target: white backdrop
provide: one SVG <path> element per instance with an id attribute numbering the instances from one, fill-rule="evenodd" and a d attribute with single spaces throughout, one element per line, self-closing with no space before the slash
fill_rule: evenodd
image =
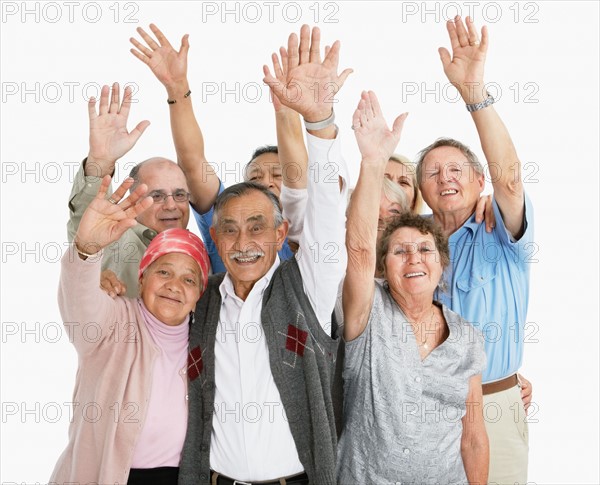
<path id="1" fill-rule="evenodd" d="M 130 127 L 145 118 L 153 123 L 135 147 L 121 162 L 115 177 L 121 181 L 132 164 L 156 154 L 174 158 L 165 92 L 147 68 L 128 53 L 136 27 L 155 22 L 177 47 L 183 34 L 190 33 L 190 79 L 195 107 L 205 135 L 208 159 L 217 164 L 227 186 L 240 179 L 239 170 L 256 146 L 275 142 L 274 119 L 260 68 L 302 23 L 320 25 L 324 42 L 342 41 L 340 68 L 351 67 L 355 70 L 339 95 L 336 115 L 342 132 L 345 155 L 355 177 L 360 158 L 349 125 L 362 88 L 375 90 L 390 121 L 400 112 L 410 111 L 398 152 L 411 156 L 438 136 L 456 137 L 481 152 L 471 119 L 446 82 L 437 53 L 438 46 L 449 46 L 444 21 L 458 12 L 473 15 L 478 26 L 487 23 L 491 38 L 485 77 L 498 101 L 497 108 L 510 130 L 522 161 L 526 188 L 534 204 L 537 251 L 534 258 L 523 373 L 533 382 L 535 403 L 530 424 L 530 482 L 599 484 L 598 457 L 598 2 L 248 2 L 2 2 L 1 44 L 2 82 L 2 209 L 2 300 L 1 319 L 2 483 L 44 483 L 65 444 L 71 409 L 69 404 L 77 365 L 76 355 L 61 325 L 56 300 L 60 256 L 65 249 L 68 193 L 77 164 L 87 154 L 87 96 L 98 94 L 98 85 L 117 81 L 136 85 Z"/>

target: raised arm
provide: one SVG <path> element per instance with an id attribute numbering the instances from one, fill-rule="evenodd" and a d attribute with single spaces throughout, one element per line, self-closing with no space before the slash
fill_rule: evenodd
<path id="1" fill-rule="evenodd" d="M 329 119 L 333 112 L 333 103 L 335 94 L 339 91 L 352 70 L 346 68 L 341 74 L 337 74 L 339 60 L 340 42 L 336 40 L 322 62 L 320 52 L 320 31 L 316 26 L 312 32 L 312 38 L 310 28 L 304 24 L 301 29 L 299 45 L 297 35 L 293 33 L 289 36 L 287 52 L 287 75 L 284 82 L 271 74 L 266 64 L 263 69 L 265 75 L 264 80 L 281 103 L 297 112 L 309 123 L 315 123 Z M 334 139 L 338 133 L 332 122 L 326 128 L 315 130 L 308 129 L 308 133 L 319 138 Z"/>
<path id="2" fill-rule="evenodd" d="M 183 35 L 180 50 L 176 51 L 165 36 L 154 24 L 150 24 L 150 28 L 158 41 L 157 42 L 141 28 L 136 29 L 146 44 L 146 46 L 134 38 L 129 39 L 136 48 L 130 52 L 147 65 L 158 79 L 166 88 L 168 97 L 172 134 L 179 164 L 185 174 L 191 194 L 191 203 L 198 213 L 205 213 L 211 208 L 218 194 L 220 181 L 205 157 L 203 135 L 194 113 L 187 74 L 187 57 L 189 49 L 188 35 Z"/>
<path id="3" fill-rule="evenodd" d="M 352 125 L 361 154 L 361 166 L 358 181 L 352 196 L 348 212 L 346 240 L 348 263 L 343 289 L 344 337 L 346 341 L 351 341 L 361 335 L 367 324 L 373 300 L 374 290 L 374 276 L 376 264 L 376 245 L 379 208 L 386 164 L 398 144 L 407 112 L 396 118 L 391 131 L 388 127 L 375 94 L 371 91 L 362 93 L 360 102 L 353 116 Z"/>
<path id="4" fill-rule="evenodd" d="M 490 169 L 495 198 L 502 214 L 506 228 L 516 240 L 522 235 L 524 228 L 524 192 L 521 177 L 521 164 L 507 129 L 492 105 L 470 113 L 477 129 L 483 151 Z M 467 17 L 465 25 L 458 15 L 454 21 L 447 21 L 447 27 L 452 49 L 452 56 L 446 48 L 440 48 L 439 52 L 445 73 L 449 81 L 458 88 L 462 97 L 466 104 L 482 103 L 487 97 L 484 87 L 484 68 L 488 45 L 488 34 L 486 26 L 481 29 L 481 41 L 471 18 Z"/>
<path id="5" fill-rule="evenodd" d="M 89 125 L 89 151 L 82 168 L 77 174 L 69 200 L 69 209 L 70 213 L 67 227 L 68 239 L 72 241 L 78 228 L 82 215 L 94 198 L 100 185 L 101 179 L 106 175 L 112 175 L 115 168 L 116 161 L 130 151 L 150 123 L 146 120 L 140 122 L 130 133 L 127 129 L 127 123 L 131 105 L 132 90 L 126 87 L 122 102 L 120 102 L 120 86 L 116 83 L 110 88 L 106 85 L 102 87 L 98 111 L 96 111 L 96 99 L 92 97 L 88 103 Z"/>
<path id="6" fill-rule="evenodd" d="M 343 244 L 346 183 L 344 182 L 340 193 L 339 179 L 346 180 L 346 166 L 341 154 L 337 129 L 330 118 L 333 110 L 333 95 L 340 89 L 351 70 L 347 69 L 338 76 L 340 42 L 335 43 L 322 61 L 319 52 L 319 29 L 314 27 L 312 34 L 306 25 L 301 28 L 300 43 L 295 33 L 289 36 L 287 49 L 288 61 L 288 71 L 284 84 L 270 74 L 268 67 L 264 66 L 265 80 L 281 103 L 299 113 L 307 123 L 329 120 L 321 126 L 308 130 L 307 140 L 310 177 L 307 186 L 308 197 L 302 232 L 299 239 L 300 248 L 296 256 L 303 280 L 304 289 L 323 328 L 328 333 L 339 283 L 343 275 L 346 258 Z"/>
<path id="7" fill-rule="evenodd" d="M 131 132 L 127 131 L 127 122 L 131 106 L 132 91 L 130 87 L 125 88 L 123 100 L 120 104 L 120 89 L 118 83 L 114 83 L 111 91 L 107 85 L 102 87 L 98 113 L 96 110 L 96 101 L 94 97 L 90 98 L 88 105 L 89 121 L 89 151 L 85 165 L 84 172 L 86 176 L 93 176 L 102 178 L 106 175 L 112 175 L 117 160 L 131 150 L 144 131 L 150 124 L 148 120 L 141 121 Z"/>
<path id="8" fill-rule="evenodd" d="M 307 185 L 308 155 L 304 142 L 302 123 L 298 113 L 280 102 L 278 97 L 271 91 L 276 122 L 278 154 L 282 172 L 283 186 L 294 189 L 305 189 Z M 275 75 L 278 81 L 283 84 L 287 82 L 288 64 L 287 50 L 281 46 L 280 51 L 281 62 L 276 54 L 271 55 Z M 320 41 L 315 38 L 316 43 Z M 319 57 L 317 62 L 321 62 Z"/>
<path id="9" fill-rule="evenodd" d="M 148 188 L 143 183 L 132 192 L 123 202 L 119 203 L 134 180 L 128 179 L 106 200 L 106 196 L 110 181 L 110 175 L 103 178 L 98 193 L 85 212 L 79 226 L 73 247 L 74 251 L 66 252 L 62 261 L 58 300 L 61 315 L 70 338 L 78 351 L 84 353 L 91 350 L 101 341 L 118 332 L 120 323 L 115 321 L 116 307 L 124 304 L 122 299 L 113 300 L 99 288 L 101 259 L 97 253 L 114 241 L 118 240 L 126 230 L 136 224 L 135 217 L 152 204 L 150 197 L 139 200 Z M 89 324 L 94 327 L 94 338 L 88 338 Z"/>

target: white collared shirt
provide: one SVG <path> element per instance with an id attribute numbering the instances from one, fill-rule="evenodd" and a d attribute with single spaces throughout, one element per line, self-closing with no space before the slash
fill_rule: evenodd
<path id="1" fill-rule="evenodd" d="M 256 282 L 245 301 L 236 296 L 231 279 L 226 275 L 220 287 L 222 302 L 215 344 L 215 408 L 210 453 L 210 465 L 213 470 L 238 480 L 261 481 L 301 473 L 304 469 L 300 461 L 279 393 L 270 368 L 269 353 L 261 322 L 262 296 L 280 262 L 278 257 L 266 275 Z M 324 140 L 307 134 L 309 161 L 308 199 L 297 259 L 305 292 L 321 325 L 328 334 L 338 286 L 346 267 L 345 236 L 346 167 L 339 150 L 339 136 L 334 140 Z M 339 190 L 338 175 L 344 179 L 343 190 Z"/>

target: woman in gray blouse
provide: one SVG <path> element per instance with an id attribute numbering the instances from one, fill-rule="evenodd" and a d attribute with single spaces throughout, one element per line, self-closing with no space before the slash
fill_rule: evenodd
<path id="1" fill-rule="evenodd" d="M 385 166 L 398 141 L 406 114 L 397 117 L 391 131 L 387 126 L 374 93 L 363 92 L 353 119 L 353 127 L 362 157 L 359 179 L 348 210 L 347 232 L 348 266 L 343 291 L 345 355 L 344 371 L 344 422 L 338 450 L 338 481 L 343 484 L 390 483 L 487 483 L 489 449 L 482 411 L 481 371 L 486 367 L 482 335 L 455 313 L 433 301 L 433 294 L 449 261 L 448 241 L 431 221 L 408 213 L 393 220 L 383 234 L 376 255 L 377 218 Z M 377 266 L 385 277 L 380 285 L 372 278 Z"/>

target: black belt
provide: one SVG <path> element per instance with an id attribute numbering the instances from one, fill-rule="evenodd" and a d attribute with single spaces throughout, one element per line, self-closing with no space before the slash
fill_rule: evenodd
<path id="1" fill-rule="evenodd" d="M 237 480 L 218 473 L 218 472 L 211 470 L 211 485 L 281 485 L 304 484 L 308 484 L 308 476 L 305 471 L 303 473 L 266 481 L 249 481 Z"/>

